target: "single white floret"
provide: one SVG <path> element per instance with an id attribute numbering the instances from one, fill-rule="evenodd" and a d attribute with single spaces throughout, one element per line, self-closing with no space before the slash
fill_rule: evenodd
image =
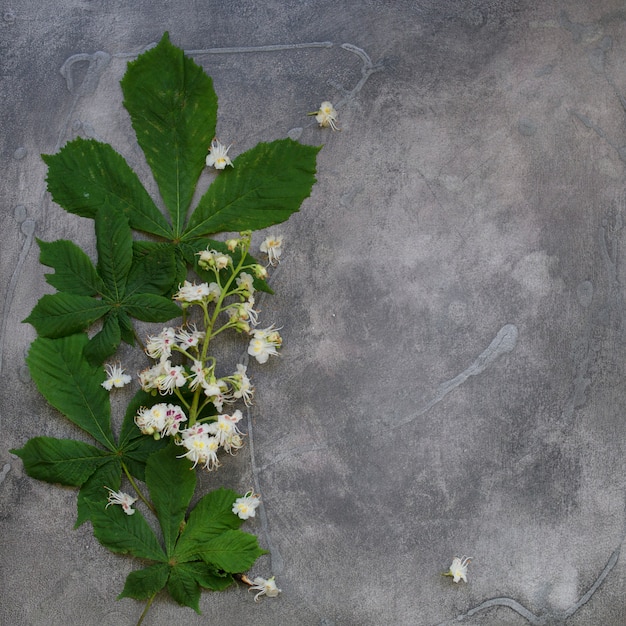
<path id="1" fill-rule="evenodd" d="M 453 560 L 448 573 L 446 575 L 453 577 L 453 582 L 458 583 L 461 579 L 465 582 L 467 582 L 467 571 L 468 565 L 471 561 L 471 557 L 464 556 L 460 558 L 456 557 Z"/>
<path id="2" fill-rule="evenodd" d="M 107 391 L 111 391 L 112 387 L 121 388 L 132 381 L 132 379 L 130 375 L 124 373 L 124 370 L 119 363 L 111 365 L 109 364 L 105 365 L 105 370 L 107 374 L 108 378 L 101 384 Z"/>
<path id="3" fill-rule="evenodd" d="M 258 590 L 258 592 L 255 596 L 254 600 L 257 601 L 259 597 L 265 595 L 268 597 L 276 597 L 282 591 L 277 588 L 274 577 L 267 579 L 261 577 L 257 577 L 253 580 L 253 584 L 249 590 Z"/>
<path id="4" fill-rule="evenodd" d="M 107 487 L 104 487 L 109 491 L 108 502 L 105 508 L 107 508 L 112 504 L 117 505 L 117 504 L 121 505 L 124 512 L 128 515 L 133 515 L 136 511 L 132 508 L 132 504 L 138 499 L 124 492 L 120 491 L 117 492 Z"/>
<path id="5" fill-rule="evenodd" d="M 232 507 L 232 512 L 243 520 L 247 520 L 251 517 L 255 517 L 256 510 L 260 504 L 260 496 L 253 493 L 253 491 L 249 491 L 243 496 L 236 499 Z"/>
<path id="6" fill-rule="evenodd" d="M 269 262 L 272 266 L 280 262 L 280 258 L 282 251 L 283 236 L 281 235 L 275 237 L 269 236 L 264 240 L 260 246 L 260 251 L 267 254 Z"/>
<path id="7" fill-rule="evenodd" d="M 315 113 L 315 118 L 321 128 L 330 126 L 333 131 L 341 130 L 336 126 L 337 118 L 337 113 L 332 103 L 328 101 L 321 102 L 320 109 Z"/>
<path id="8" fill-rule="evenodd" d="M 206 165 L 209 167 L 213 167 L 219 170 L 223 170 L 227 165 L 233 167 L 234 166 L 230 158 L 227 154 L 230 146 L 226 147 L 215 138 L 211 143 L 209 150 L 209 153 L 206 158 Z"/>

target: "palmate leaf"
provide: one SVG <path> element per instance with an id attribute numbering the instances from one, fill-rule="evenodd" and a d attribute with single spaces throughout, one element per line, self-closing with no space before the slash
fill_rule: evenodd
<path id="1" fill-rule="evenodd" d="M 38 338 L 31 345 L 26 361 L 33 379 L 38 389 L 48 402 L 62 413 L 72 422 L 91 435 L 100 443 L 110 450 L 116 450 L 110 422 L 110 405 L 108 393 L 101 385 L 105 378 L 105 372 L 101 367 L 92 365 L 83 357 L 83 350 L 89 339 L 83 334 L 76 334 L 58 339 Z"/>
<path id="2" fill-rule="evenodd" d="M 156 509 L 164 540 L 167 556 L 172 556 L 179 532 L 196 485 L 196 475 L 192 468 L 191 462 L 186 459 L 176 458 L 181 449 L 171 442 L 168 447 L 151 455 L 147 461 L 145 476 L 151 499 Z"/>
<path id="3" fill-rule="evenodd" d="M 149 322 L 164 322 L 180 315 L 180 310 L 170 298 L 163 295 L 169 292 L 176 272 L 173 250 L 166 244 L 133 243 L 131 229 L 127 218 L 107 202 L 94 214 L 98 254 L 97 270 L 81 249 L 68 242 L 41 243 L 42 262 L 55 269 L 55 274 L 48 276 L 48 282 L 70 292 L 43 295 L 25 322 L 32 323 L 41 337 L 59 338 L 86 330 L 100 318 L 104 318 L 102 328 L 91 340 L 85 352 L 90 363 L 99 364 L 114 353 L 122 340 L 132 345 L 134 337 L 130 316 Z M 78 287 L 71 288 L 73 279 Z"/>
<path id="4" fill-rule="evenodd" d="M 171 228 L 152 200 L 134 172 L 123 158 L 110 145 L 90 139 L 78 138 L 66 144 L 56 155 L 41 155 L 48 168 L 47 187 L 54 201 L 69 212 L 80 216 L 94 218 L 99 208 L 106 203 L 123 214 L 128 218 L 133 229 L 168 238 L 171 233 Z"/>
<path id="5" fill-rule="evenodd" d="M 316 156 L 320 148 L 304 145 L 290 139 L 283 139 L 268 143 L 262 143 L 233 159 L 233 165 L 220 173 L 200 200 L 189 221 L 181 238 L 183 241 L 219 232 L 258 230 L 284 221 L 299 208 L 304 199 L 308 197 L 315 182 Z"/>
<path id="6" fill-rule="evenodd" d="M 169 42 L 169 37 L 166 32 L 157 46 L 149 50 L 130 63 L 121 82 L 124 98 L 124 105 L 130 115 L 137 138 L 156 181 L 172 221 L 172 235 L 175 240 L 182 234 L 184 220 L 195 190 L 198 178 L 204 167 L 208 148 L 215 134 L 217 101 L 211 80 L 197 64 Z"/>

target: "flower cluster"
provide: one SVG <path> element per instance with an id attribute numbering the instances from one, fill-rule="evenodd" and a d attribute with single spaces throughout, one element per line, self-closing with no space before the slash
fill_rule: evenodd
<path id="1" fill-rule="evenodd" d="M 180 406 L 172 404 L 158 403 L 149 408 L 141 407 L 135 418 L 135 422 L 142 434 L 151 435 L 157 440 L 164 436 L 170 436 L 175 435 L 180 432 L 180 424 L 187 421 L 187 417 Z"/>

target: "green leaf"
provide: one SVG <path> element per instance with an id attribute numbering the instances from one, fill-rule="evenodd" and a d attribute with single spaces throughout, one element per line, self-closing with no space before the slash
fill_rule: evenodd
<path id="1" fill-rule="evenodd" d="M 72 422 L 90 434 L 99 442 L 110 450 L 116 450 L 110 424 L 110 406 L 108 392 L 100 385 L 106 378 L 104 369 L 90 364 L 82 354 L 88 339 L 83 333 L 58 339 L 38 338 L 32 343 L 26 360 L 32 377 L 38 389 L 50 404 L 62 413 Z"/>
<path id="2" fill-rule="evenodd" d="M 156 509 L 164 540 L 167 555 L 172 556 L 179 533 L 187 508 L 195 490 L 196 480 L 196 475 L 192 468 L 191 462 L 183 458 L 177 458 L 177 454 L 180 450 L 177 445 L 172 442 L 167 448 L 153 454 L 148 458 L 146 468 L 146 483 L 149 489 L 151 499 Z"/>
<path id="3" fill-rule="evenodd" d="M 149 599 L 165 587 L 170 573 L 170 567 L 164 563 L 157 563 L 147 568 L 131 572 L 127 577 L 123 591 L 119 594 L 117 599 L 121 599 L 126 597 L 138 600 L 144 600 Z"/>
<path id="4" fill-rule="evenodd" d="M 180 605 L 187 606 L 194 609 L 200 615 L 199 602 L 201 591 L 199 585 L 196 581 L 193 571 L 184 564 L 171 567 L 167 588 L 170 594 Z"/>
<path id="5" fill-rule="evenodd" d="M 11 453 L 15 454 L 22 459 L 26 473 L 33 478 L 51 483 L 58 483 L 70 486 L 79 486 L 86 482 L 95 471 L 109 460 L 107 453 L 91 445 L 75 440 L 46 437 L 36 437 L 29 440 L 23 448 L 11 450 Z"/>
<path id="6" fill-rule="evenodd" d="M 111 310 L 106 316 L 104 320 L 102 329 L 95 336 L 91 338 L 84 351 L 84 355 L 91 364 L 96 365 L 100 365 L 108 358 L 115 353 L 121 340 L 121 333 L 117 310 Z"/>
<path id="7" fill-rule="evenodd" d="M 86 329 L 110 310 L 111 306 L 103 301 L 86 296 L 63 293 L 43 295 L 28 317 L 24 321 L 34 326 L 40 336 L 54 338 L 78 333 Z"/>
<path id="8" fill-rule="evenodd" d="M 195 579 L 198 584 L 204 588 L 216 591 L 222 591 L 235 582 L 231 574 L 220 572 L 210 565 L 202 562 L 191 562 L 189 563 L 181 564 L 176 567 L 185 567 Z"/>
<path id="9" fill-rule="evenodd" d="M 229 530 L 204 544 L 198 552 L 198 556 L 204 561 L 215 566 L 220 569 L 230 573 L 242 572 L 248 570 L 254 563 L 258 557 L 267 552 L 259 547 L 256 536 L 244 532 L 240 530 Z"/>
<path id="10" fill-rule="evenodd" d="M 114 302 L 120 302 L 125 292 L 127 278 L 133 258 L 132 233 L 128 223 L 128 219 L 120 212 L 116 211 L 107 203 L 98 210 L 95 217 L 96 242 L 98 254 L 98 271 L 107 289 L 106 296 Z"/>
<path id="11" fill-rule="evenodd" d="M 184 241 L 213 233 L 261 229 L 285 221 L 293 212 L 298 211 L 303 200 L 308 197 L 315 182 L 316 155 L 320 148 L 303 145 L 290 139 L 283 139 L 268 143 L 261 143 L 233 160 L 234 167 L 221 172 L 203 196 L 191 217 L 182 237 Z"/>
<path id="12" fill-rule="evenodd" d="M 78 495 L 77 504 L 77 519 L 74 528 L 77 528 L 90 518 L 91 509 L 90 502 L 99 504 L 106 506 L 109 492 L 106 487 L 118 491 L 120 487 L 122 470 L 120 460 L 116 457 L 109 456 L 108 460 L 94 471 L 87 481 L 82 485 Z"/>
<path id="13" fill-rule="evenodd" d="M 92 262 L 83 250 L 70 241 L 64 240 L 59 240 L 52 242 L 46 242 L 36 239 L 41 251 L 40 260 L 42 264 L 55 269 L 55 274 L 45 274 L 46 281 L 60 291 L 77 295 L 92 296 L 102 293 L 103 285 Z"/>
<path id="14" fill-rule="evenodd" d="M 170 293 L 175 286 L 174 282 L 176 277 L 176 267 L 173 244 L 167 243 L 161 243 L 138 241 L 133 243 L 133 263 L 127 281 L 126 294 L 130 295 L 136 292 L 166 295 Z"/>
<path id="15" fill-rule="evenodd" d="M 183 51 L 171 44 L 166 32 L 157 46 L 149 50 L 130 63 L 121 82 L 124 98 L 124 105 L 130 114 L 137 139 L 151 168 L 172 221 L 174 239 L 182 233 L 184 219 L 193 196 L 198 178 L 204 167 L 209 146 L 215 134 L 217 99 L 210 79 L 200 67 L 184 55 Z"/>
<path id="16" fill-rule="evenodd" d="M 235 500 L 239 497 L 237 493 L 231 490 L 220 488 L 209 493 L 200 499 L 190 514 L 188 521 L 176 547 L 175 558 L 180 562 L 195 560 L 201 548 L 209 541 L 221 535 L 226 531 L 239 528 L 243 521 L 231 511 Z"/>
<path id="17" fill-rule="evenodd" d="M 140 480 L 145 481 L 145 471 L 147 460 L 151 455 L 167 446 L 168 443 L 166 439 L 162 439 L 156 440 L 149 436 L 141 435 L 141 437 L 128 444 L 123 456 L 123 460 L 131 474 Z"/>
<path id="18" fill-rule="evenodd" d="M 129 345 L 134 346 L 135 344 L 135 339 L 134 328 L 131 320 L 129 316 L 122 308 L 118 308 L 117 312 L 117 316 L 121 335 L 121 339 Z"/>
<path id="19" fill-rule="evenodd" d="M 128 554 L 138 557 L 160 562 L 167 562 L 167 558 L 160 545 L 154 533 L 139 510 L 135 509 L 135 513 L 131 515 L 125 514 L 119 505 L 111 505 L 107 508 L 100 502 L 86 502 L 90 508 L 90 517 L 94 530 L 94 534 L 101 543 L 110 550 L 117 553 Z"/>
<path id="20" fill-rule="evenodd" d="M 140 320 L 148 322 L 164 322 L 182 315 L 181 309 L 170 299 L 159 295 L 142 293 L 130 295 L 124 299 L 124 308 L 127 313 Z"/>
<path id="21" fill-rule="evenodd" d="M 123 158 L 109 144 L 78 138 L 66 144 L 56 155 L 41 155 L 48 167 L 47 184 L 53 200 L 69 212 L 80 216 L 94 218 L 98 209 L 107 202 L 113 207 L 127 216 L 132 228 L 167 238 L 171 238 L 171 228 L 150 197 L 136 175 Z"/>

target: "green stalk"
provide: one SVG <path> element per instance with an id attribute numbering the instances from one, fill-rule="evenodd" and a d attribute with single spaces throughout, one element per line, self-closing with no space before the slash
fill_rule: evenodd
<path id="1" fill-rule="evenodd" d="M 158 592 L 155 592 L 149 599 L 138 621 L 136 626 L 141 626 L 142 623 L 148 611 Z"/>
<path id="2" fill-rule="evenodd" d="M 136 482 L 133 478 L 124 462 L 121 463 L 121 464 L 127 478 L 131 484 L 135 491 L 139 497 L 148 507 L 156 516 L 156 510 L 154 506 L 143 494 L 139 488 Z"/>

